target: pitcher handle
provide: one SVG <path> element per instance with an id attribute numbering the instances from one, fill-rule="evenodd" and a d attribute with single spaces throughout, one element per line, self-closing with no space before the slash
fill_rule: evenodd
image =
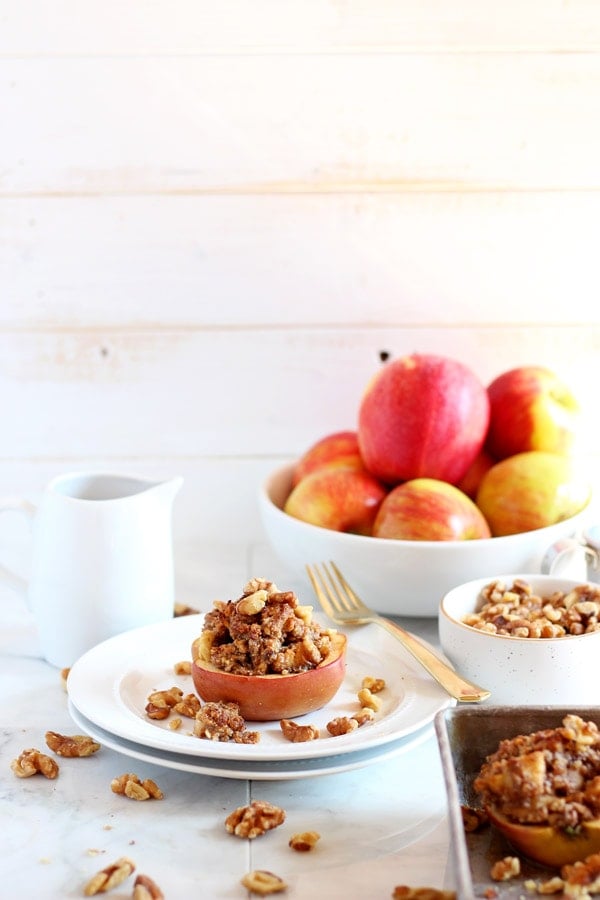
<path id="1" fill-rule="evenodd" d="M 25 515 L 32 520 L 36 512 L 36 506 L 27 500 L 18 498 L 6 498 L 0 500 L 0 513 L 5 512 L 18 512 Z M 0 583 L 3 583 L 20 593 L 26 596 L 27 588 L 27 580 L 0 563 Z"/>
<path id="2" fill-rule="evenodd" d="M 558 540 L 548 548 L 542 560 L 541 569 L 542 573 L 547 574 L 558 574 L 561 567 L 561 563 L 565 563 L 574 558 L 576 554 L 581 556 L 586 565 L 598 570 L 600 557 L 597 548 L 574 538 L 564 538 Z"/>

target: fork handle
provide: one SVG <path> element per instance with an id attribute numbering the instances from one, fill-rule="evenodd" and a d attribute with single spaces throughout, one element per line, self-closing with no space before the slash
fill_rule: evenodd
<path id="1" fill-rule="evenodd" d="M 463 678 L 431 651 L 417 638 L 393 622 L 383 617 L 377 617 L 377 622 L 401 642 L 407 651 L 411 653 L 440 685 L 453 697 L 460 702 L 480 702 L 490 697 L 491 692 L 482 688 Z"/>

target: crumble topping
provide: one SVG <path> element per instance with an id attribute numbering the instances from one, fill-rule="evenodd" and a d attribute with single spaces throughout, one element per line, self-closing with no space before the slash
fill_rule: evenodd
<path id="1" fill-rule="evenodd" d="M 474 788 L 480 796 L 484 807 L 491 807 L 512 821 L 523 824 L 549 825 L 576 832 L 583 823 L 600 817 L 600 732 L 595 723 L 585 721 L 575 714 L 564 716 L 561 727 L 547 729 L 501 741 L 497 751 L 487 757 L 474 781 Z"/>
<path id="2" fill-rule="evenodd" d="M 317 667 L 328 655 L 332 646 L 332 630 L 322 628 L 312 620 L 312 607 L 300 605 L 294 591 L 279 591 L 272 582 L 255 577 L 245 587 L 241 597 L 234 601 L 215 601 L 213 609 L 205 616 L 203 631 L 197 643 L 199 656 L 225 672 L 247 675 L 288 674 L 305 671 Z"/>

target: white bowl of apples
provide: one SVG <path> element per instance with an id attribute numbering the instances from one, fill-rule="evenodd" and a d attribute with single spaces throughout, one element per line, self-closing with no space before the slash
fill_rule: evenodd
<path id="1" fill-rule="evenodd" d="M 441 598 L 455 586 L 493 573 L 540 572 L 549 549 L 564 538 L 578 537 L 588 523 L 592 489 L 571 452 L 579 418 L 576 401 L 553 373 L 538 367 L 523 367 L 503 374 L 486 389 L 464 364 L 442 357 L 415 355 L 387 363 L 368 385 L 360 403 L 357 431 L 335 432 L 315 442 L 296 462 L 273 471 L 259 490 L 259 509 L 266 534 L 277 556 L 308 584 L 305 567 L 310 563 L 334 560 L 363 601 L 384 615 L 436 618 Z M 581 552 L 577 578 L 585 568 L 585 554 Z"/>

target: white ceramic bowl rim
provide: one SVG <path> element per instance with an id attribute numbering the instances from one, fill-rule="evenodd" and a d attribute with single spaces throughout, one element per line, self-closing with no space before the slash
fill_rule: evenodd
<path id="1" fill-rule="evenodd" d="M 355 533 L 333 531 L 333 533 L 339 535 L 348 543 L 370 541 L 375 546 L 398 546 L 413 547 L 417 544 L 420 548 L 434 547 L 438 548 L 437 552 L 444 553 L 466 552 L 471 545 L 486 546 L 492 545 L 496 547 L 505 546 L 518 542 L 524 534 L 533 535 L 552 531 L 559 524 L 570 522 L 576 523 L 583 518 L 591 503 L 591 498 L 586 505 L 573 516 L 542 528 L 514 534 L 488 538 L 480 538 L 469 540 L 450 540 L 446 541 L 424 540 L 412 540 L 385 538 L 354 534 Z M 273 488 L 277 481 L 283 480 L 285 476 L 290 477 L 295 464 L 288 464 L 271 473 L 263 484 L 262 489 L 263 500 L 267 501 L 277 512 L 287 520 L 292 519 L 297 523 L 299 527 L 331 534 L 332 530 L 296 519 L 284 512 L 282 508 L 272 497 Z M 548 536 L 549 544 L 552 544 L 552 537 Z"/>
<path id="2" fill-rule="evenodd" d="M 440 602 L 439 613 L 449 620 L 452 624 L 467 632 L 471 635 L 476 635 L 483 639 L 493 639 L 500 642 L 504 641 L 542 644 L 550 644 L 559 643 L 562 647 L 565 641 L 580 640 L 586 638 L 600 637 L 600 631 L 591 632 L 578 635 L 566 635 L 549 638 L 536 638 L 490 633 L 467 624 L 448 611 L 446 604 L 455 593 L 468 591 L 471 587 L 478 592 L 486 584 L 497 581 L 508 584 L 516 579 L 538 581 L 545 578 L 553 582 L 562 581 L 571 587 L 588 582 L 571 579 L 560 579 L 551 575 L 545 576 L 532 573 L 484 577 L 465 583 L 454 588 L 445 595 Z M 478 597 L 474 597 L 474 605 Z"/>

